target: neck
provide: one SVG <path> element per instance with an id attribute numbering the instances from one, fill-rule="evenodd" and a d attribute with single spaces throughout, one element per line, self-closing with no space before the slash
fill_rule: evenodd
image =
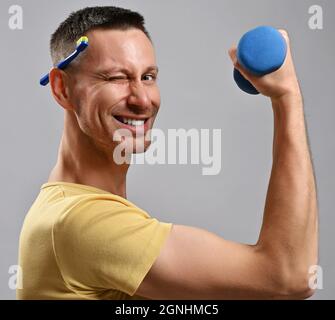
<path id="1" fill-rule="evenodd" d="M 113 157 L 113 150 L 108 150 L 102 147 L 98 147 L 89 136 L 84 133 L 79 127 L 75 114 L 66 110 L 64 121 L 64 129 L 59 149 L 57 162 L 49 177 L 48 182 L 61 181 L 82 184 L 92 186 L 112 193 L 120 196 L 126 199 L 126 175 L 130 164 L 125 164 L 119 165 L 114 162 Z"/>

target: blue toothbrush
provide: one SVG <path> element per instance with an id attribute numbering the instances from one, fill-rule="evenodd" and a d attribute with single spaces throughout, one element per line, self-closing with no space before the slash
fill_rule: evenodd
<path id="1" fill-rule="evenodd" d="M 70 55 L 60 62 L 58 64 L 56 67 L 56 68 L 64 70 L 70 63 L 72 61 L 83 51 L 87 48 L 88 44 L 88 39 L 86 36 L 82 36 L 77 42 L 77 46 L 74 52 L 70 54 Z M 40 79 L 40 83 L 42 86 L 46 86 L 49 82 L 49 72 Z"/>

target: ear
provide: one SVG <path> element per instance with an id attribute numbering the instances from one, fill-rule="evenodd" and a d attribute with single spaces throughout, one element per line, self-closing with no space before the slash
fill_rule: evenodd
<path id="1" fill-rule="evenodd" d="M 65 109 L 72 110 L 73 108 L 72 104 L 70 102 L 68 91 L 67 80 L 67 76 L 65 72 L 57 68 L 52 68 L 52 69 L 49 74 L 49 81 L 51 88 L 52 93 L 56 101 Z"/>

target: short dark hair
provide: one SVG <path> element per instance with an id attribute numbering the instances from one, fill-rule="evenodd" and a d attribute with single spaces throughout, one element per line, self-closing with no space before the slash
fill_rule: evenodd
<path id="1" fill-rule="evenodd" d="M 71 13 L 67 19 L 62 22 L 54 33 L 52 34 L 50 42 L 50 51 L 52 60 L 55 65 L 71 53 L 75 48 L 77 40 L 91 30 L 101 28 L 120 30 L 138 29 L 144 32 L 147 37 L 151 40 L 150 36 L 144 25 L 144 19 L 142 15 L 131 10 L 112 6 L 96 6 L 94 7 L 88 7 Z"/>

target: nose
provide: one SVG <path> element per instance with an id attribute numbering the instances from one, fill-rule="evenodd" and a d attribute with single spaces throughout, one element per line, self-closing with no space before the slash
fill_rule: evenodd
<path id="1" fill-rule="evenodd" d="M 151 104 L 151 100 L 147 91 L 144 84 L 140 81 L 135 81 L 130 84 L 130 93 L 128 97 L 128 106 L 133 109 L 131 110 L 136 113 L 140 113 L 145 111 L 150 108 Z"/>

